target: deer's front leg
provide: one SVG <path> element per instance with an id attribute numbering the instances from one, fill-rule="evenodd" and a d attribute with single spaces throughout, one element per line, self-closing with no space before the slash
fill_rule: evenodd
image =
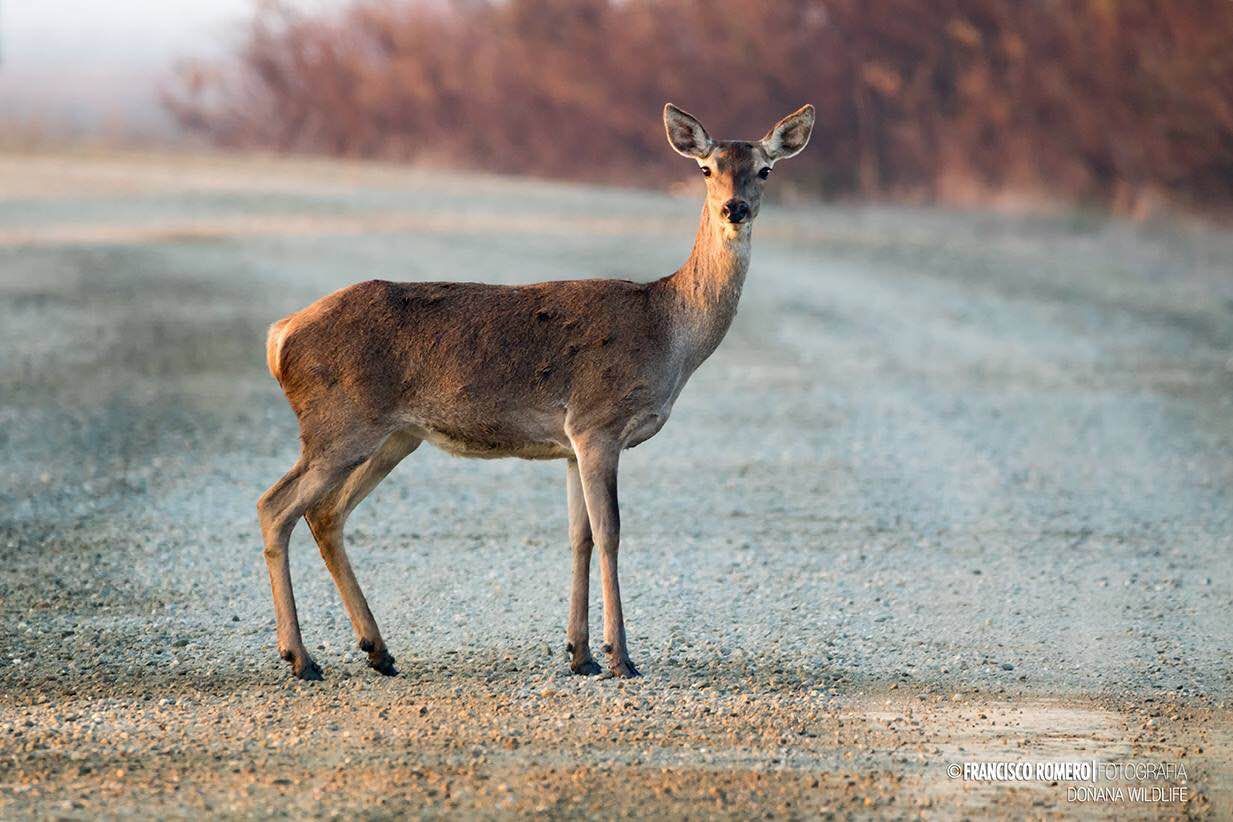
<path id="1" fill-rule="evenodd" d="M 602 671 L 591 655 L 589 644 L 589 578 L 593 539 L 577 462 L 571 459 L 567 463 L 567 500 L 569 524 L 569 535 L 573 560 L 573 567 L 569 617 L 567 632 L 567 651 L 571 656 L 570 667 L 573 673 L 592 676 Z"/>
<path id="2" fill-rule="evenodd" d="M 619 444 L 604 440 L 575 439 L 574 443 L 581 483 L 593 538 L 600 551 L 601 577 L 604 611 L 604 647 L 611 675 L 618 677 L 634 677 L 639 675 L 628 655 L 619 586 L 617 567 L 620 528 L 617 489 L 617 475 L 619 456 Z"/>

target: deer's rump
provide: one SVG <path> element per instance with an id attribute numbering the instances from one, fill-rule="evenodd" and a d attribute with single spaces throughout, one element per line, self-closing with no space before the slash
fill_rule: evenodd
<path id="1" fill-rule="evenodd" d="M 369 280 L 334 293 L 272 325 L 267 345 L 267 362 L 299 418 L 306 443 L 311 435 L 336 436 L 340 427 L 360 420 L 379 430 L 409 429 L 450 451 L 469 456 L 563 457 L 565 418 L 572 407 L 588 407 L 590 398 L 604 396 L 614 416 L 634 412 L 655 389 L 650 365 L 666 352 L 654 285 L 612 280 L 583 280 L 520 286 L 501 286 L 473 283 L 397 283 Z"/>

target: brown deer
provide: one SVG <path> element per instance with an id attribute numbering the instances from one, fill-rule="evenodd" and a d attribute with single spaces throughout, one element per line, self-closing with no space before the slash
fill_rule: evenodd
<path id="1" fill-rule="evenodd" d="M 798 154 L 808 143 L 816 115 L 808 104 L 780 121 L 759 141 L 714 141 L 696 118 L 669 103 L 663 118 L 672 149 L 697 162 L 708 190 L 692 253 L 677 272 L 651 283 L 592 279 L 509 286 L 451 282 L 405 283 L 370 281 L 344 288 L 275 323 L 268 332 L 267 362 L 300 422 L 301 453 L 291 470 L 262 495 L 257 505 L 275 606 L 279 652 L 300 679 L 322 678 L 301 639 L 289 570 L 288 541 L 296 521 L 305 518 L 336 584 L 370 666 L 388 676 L 397 672 L 343 548 L 343 526 L 350 512 L 405 457 L 426 441 L 460 457 L 566 459 L 566 483 L 573 577 L 567 636 L 572 671 L 583 675 L 601 672 L 590 652 L 588 614 L 590 560 L 594 544 L 599 546 L 604 613 L 604 650 L 611 676 L 638 676 L 627 649 L 617 571 L 619 529 L 617 482 L 619 453 L 652 437 L 665 423 L 686 381 L 718 346 L 734 317 L 749 263 L 752 222 L 758 214 L 766 180 L 777 161 Z"/>

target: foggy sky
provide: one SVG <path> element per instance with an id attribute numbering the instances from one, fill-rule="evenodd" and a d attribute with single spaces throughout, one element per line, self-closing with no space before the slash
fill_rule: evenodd
<path id="1" fill-rule="evenodd" d="M 170 127 L 156 100 L 158 84 L 166 80 L 177 58 L 218 54 L 244 22 L 253 0 L 0 0 L 0 122 L 40 123 L 52 131 L 135 133 L 158 133 Z M 311 0 L 300 5 L 319 5 Z"/>

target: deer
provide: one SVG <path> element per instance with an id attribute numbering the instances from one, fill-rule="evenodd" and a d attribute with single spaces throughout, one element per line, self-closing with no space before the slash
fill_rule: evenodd
<path id="1" fill-rule="evenodd" d="M 690 376 L 716 349 L 732 324 L 750 263 L 751 233 L 772 168 L 806 148 L 816 118 L 809 104 L 779 120 L 761 140 L 713 140 L 698 119 L 669 102 L 662 113 L 668 142 L 677 153 L 696 162 L 707 189 L 693 249 L 684 264 L 669 276 L 646 283 L 617 279 L 582 279 L 522 285 L 370 280 L 343 288 L 272 324 L 267 336 L 267 365 L 298 419 L 301 449 L 294 466 L 259 498 L 257 509 L 275 610 L 278 651 L 298 679 L 319 680 L 323 675 L 302 640 L 290 574 L 288 546 L 293 527 L 304 518 L 334 581 L 369 666 L 387 676 L 398 672 L 344 550 L 343 529 L 350 512 L 405 458 L 425 442 L 463 458 L 564 459 L 572 579 L 566 636 L 571 672 L 582 675 L 603 674 L 589 647 L 590 564 L 594 547 L 599 549 L 603 613 L 603 650 L 610 678 L 639 677 L 628 651 L 618 575 L 619 540 L 618 469 L 620 454 L 659 433 Z"/>

